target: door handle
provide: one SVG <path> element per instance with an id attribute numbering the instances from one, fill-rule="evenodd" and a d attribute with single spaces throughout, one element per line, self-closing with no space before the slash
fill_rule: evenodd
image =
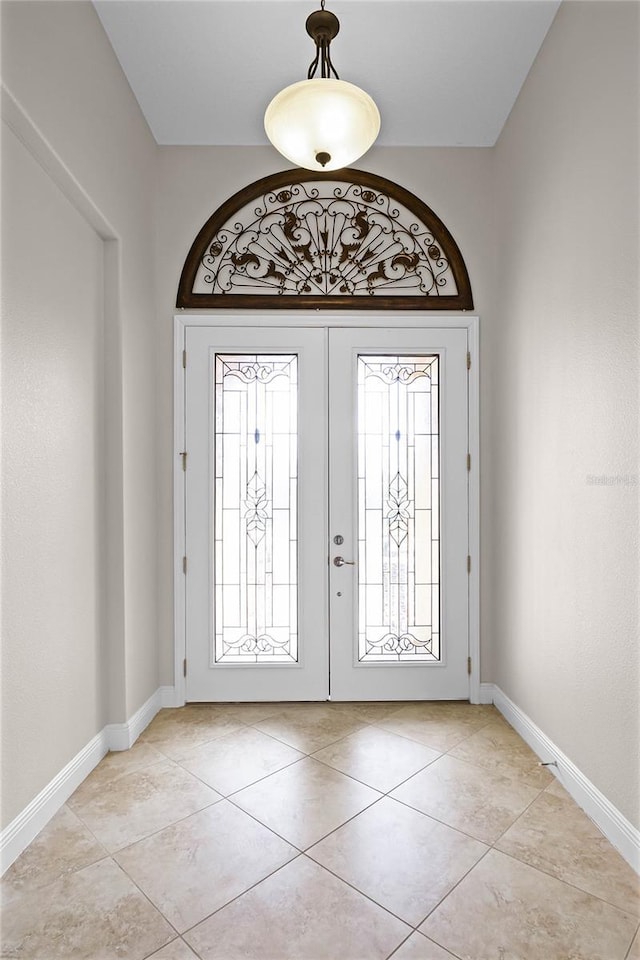
<path id="1" fill-rule="evenodd" d="M 336 556 L 333 561 L 334 566 L 339 567 L 346 565 L 355 565 L 355 561 L 348 561 L 344 559 L 344 558 L 340 556 Z"/>

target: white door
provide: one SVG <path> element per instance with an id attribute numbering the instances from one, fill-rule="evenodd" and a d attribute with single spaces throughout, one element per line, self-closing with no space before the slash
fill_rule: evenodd
<path id="1" fill-rule="evenodd" d="M 351 328 L 322 329 L 289 327 L 187 327 L 186 420 L 186 614 L 187 700 L 455 699 L 468 697 L 468 559 L 466 330 Z"/>
<path id="2" fill-rule="evenodd" d="M 186 411 L 186 658 L 187 662 L 186 693 L 188 701 L 320 700 L 329 698 L 327 622 L 326 332 L 321 329 L 271 328 L 199 328 L 187 328 Z"/>
<path id="3" fill-rule="evenodd" d="M 330 631 L 331 693 L 332 699 L 455 699 L 468 697 L 468 618 L 467 401 L 467 330 L 338 329 L 330 331 Z"/>

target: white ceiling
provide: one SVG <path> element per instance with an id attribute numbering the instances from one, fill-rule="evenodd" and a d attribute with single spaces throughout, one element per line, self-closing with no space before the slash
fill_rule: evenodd
<path id="1" fill-rule="evenodd" d="M 559 5 L 559 0 L 327 0 L 327 7 L 340 18 L 341 29 L 330 50 L 339 76 L 365 88 L 377 101 L 383 120 L 378 144 L 422 146 L 492 146 L 499 135 Z M 94 0 L 94 5 L 157 142 L 163 144 L 224 145 L 266 144 L 262 121 L 265 106 L 280 88 L 304 78 L 316 48 L 305 30 L 306 16 L 320 5 L 318 0 Z"/>

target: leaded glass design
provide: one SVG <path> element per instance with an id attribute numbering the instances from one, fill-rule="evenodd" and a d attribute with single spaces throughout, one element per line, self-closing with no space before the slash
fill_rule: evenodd
<path id="1" fill-rule="evenodd" d="M 215 495 L 214 499 L 215 587 L 214 618 L 216 663 L 237 665 L 298 662 L 297 588 L 297 356 L 289 354 L 215 354 Z"/>
<path id="2" fill-rule="evenodd" d="M 431 662 L 440 660 L 439 573 L 439 459 L 438 356 L 358 355 L 358 525 L 359 559 L 359 661 L 364 662 Z"/>

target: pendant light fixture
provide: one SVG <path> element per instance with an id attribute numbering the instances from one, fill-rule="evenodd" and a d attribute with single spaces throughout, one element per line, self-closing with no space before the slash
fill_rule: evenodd
<path id="1" fill-rule="evenodd" d="M 316 44 L 316 55 L 309 68 L 308 79 L 290 85 L 275 96 L 267 108 L 264 120 L 266 134 L 273 145 L 282 155 L 299 166 L 312 170 L 332 170 L 341 169 L 361 157 L 374 143 L 380 128 L 380 114 L 374 101 L 364 90 L 339 78 L 330 58 L 330 44 L 340 29 L 338 18 L 332 13 L 325 10 L 325 0 L 321 0 L 321 9 L 311 13 L 306 22 L 306 30 Z M 315 78 L 319 66 L 321 78 Z"/>

